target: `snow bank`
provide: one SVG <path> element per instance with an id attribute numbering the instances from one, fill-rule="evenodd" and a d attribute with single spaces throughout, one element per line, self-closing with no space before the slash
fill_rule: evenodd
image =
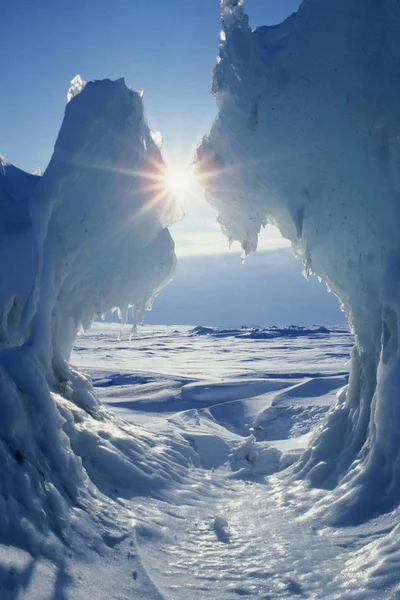
<path id="1" fill-rule="evenodd" d="M 332 521 L 345 523 L 365 519 L 377 512 L 391 509 L 400 500 L 399 441 L 400 404 L 397 400 L 400 386 L 400 360 L 398 338 L 400 247 L 399 193 L 400 125 L 398 70 L 400 59 L 400 12 L 397 0 L 363 3 L 358 0 L 305 0 L 297 13 L 278 26 L 250 30 L 241 0 L 221 0 L 223 32 L 212 87 L 220 111 L 208 137 L 204 138 L 197 151 L 197 172 L 207 190 L 210 203 L 218 209 L 222 230 L 230 239 L 240 241 L 245 254 L 256 249 L 259 230 L 267 223 L 275 224 L 292 243 L 294 253 L 303 260 L 306 272 L 320 275 L 339 298 L 357 337 L 352 356 L 352 370 L 348 391 L 341 394 L 324 427 L 296 466 L 297 475 L 308 478 L 313 485 L 337 490 L 328 501 Z"/>
<path id="2" fill-rule="evenodd" d="M 250 479 L 272 474 L 279 470 L 280 466 L 281 452 L 275 448 L 270 446 L 266 443 L 259 443 L 253 435 L 250 435 L 245 441 L 240 443 L 234 448 L 229 456 L 230 467 L 234 473 L 232 477 L 236 479 Z"/>
<path id="3" fill-rule="evenodd" d="M 88 378 L 70 369 L 68 360 L 78 329 L 88 327 L 94 317 L 116 306 L 125 314 L 131 304 L 139 321 L 153 297 L 170 278 L 175 265 L 174 244 L 166 227 L 175 217 L 174 200 L 165 188 L 165 165 L 144 116 L 142 96 L 126 87 L 124 80 L 84 82 L 74 78 L 64 119 L 49 166 L 42 177 L 30 176 L 0 159 L 0 258 L 2 263 L 0 294 L 0 460 L 2 467 L 0 486 L 0 541 L 36 551 L 54 552 L 50 533 L 61 536 L 68 523 L 68 509 L 72 502 L 90 510 L 95 494 L 93 482 L 105 492 L 96 473 L 108 474 L 113 489 L 154 490 L 176 479 L 191 459 L 193 452 L 183 438 L 159 442 L 145 438 L 147 434 L 114 426 L 99 405 Z"/>

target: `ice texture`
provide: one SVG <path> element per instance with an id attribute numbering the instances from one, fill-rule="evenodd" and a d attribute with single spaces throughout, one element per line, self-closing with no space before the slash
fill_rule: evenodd
<path id="1" fill-rule="evenodd" d="M 398 75 L 400 64 L 400 4 L 395 0 L 364 2 L 357 0 L 304 0 L 298 11 L 278 26 L 250 29 L 241 0 L 221 0 L 222 33 L 212 87 L 220 111 L 208 137 L 203 138 L 196 155 L 197 172 L 206 189 L 210 203 L 217 209 L 222 230 L 230 240 L 239 240 L 246 254 L 256 249 L 259 231 L 267 222 L 278 226 L 283 236 L 291 241 L 294 254 L 302 259 L 306 272 L 318 274 L 339 298 L 356 336 L 349 387 L 340 395 L 325 424 L 295 467 L 296 476 L 307 478 L 312 485 L 333 490 L 325 503 L 332 523 L 355 523 L 395 507 L 400 499 L 400 402 L 400 360 L 398 339 L 400 302 L 400 120 Z"/>
<path id="2" fill-rule="evenodd" d="M 68 524 L 70 503 L 96 511 L 95 486 L 107 493 L 107 485 L 150 490 L 162 486 L 171 477 L 176 478 L 191 451 L 184 442 L 174 451 L 169 443 L 153 450 L 157 444 L 129 426 L 120 428 L 101 408 L 88 378 L 71 369 L 68 360 L 78 329 L 89 327 L 94 317 L 114 307 L 120 307 L 122 315 L 132 305 L 138 321 L 155 295 L 172 275 L 175 264 L 174 244 L 167 228 L 175 215 L 174 199 L 165 188 L 165 168 L 160 151 L 153 139 L 144 114 L 142 95 L 127 88 L 123 79 L 85 82 L 75 78 L 63 122 L 50 163 L 42 177 L 25 174 L 0 157 L 0 253 L 1 263 L 0 308 L 0 461 L 0 542 L 19 546 L 34 552 L 55 552 L 49 532 L 60 536 Z M 175 468 L 167 470 L 168 454 L 174 453 Z M 146 454 L 147 466 L 138 459 Z"/>
<path id="3" fill-rule="evenodd" d="M 82 91 L 86 84 L 86 83 L 78 73 L 71 81 L 70 83 L 70 87 L 67 94 L 67 101 L 69 102 L 71 99 Z"/>

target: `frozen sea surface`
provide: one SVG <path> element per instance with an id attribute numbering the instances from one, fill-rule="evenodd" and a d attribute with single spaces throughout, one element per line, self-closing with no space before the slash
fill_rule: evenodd
<path id="1" fill-rule="evenodd" d="M 349 353 L 354 339 L 344 327 L 318 328 L 253 328 L 221 329 L 198 327 L 142 326 L 138 334 L 130 339 L 129 328 L 121 332 L 120 325 L 95 322 L 92 331 L 78 338 L 72 358 L 72 364 L 91 375 L 97 393 L 103 401 L 129 420 L 145 424 L 155 420 L 163 427 L 170 416 L 194 409 L 209 413 L 218 421 L 223 421 L 225 426 L 241 435 L 247 435 L 254 424 L 256 437 L 275 439 L 293 437 L 306 433 L 319 422 L 332 402 L 338 389 L 347 383 Z M 280 413 L 281 419 L 269 419 L 270 423 L 261 428 L 262 412 L 272 404 Z M 278 395 L 279 389 L 287 392 Z"/>
<path id="2" fill-rule="evenodd" d="M 289 377 L 322 376 L 348 373 L 347 362 L 354 338 L 345 327 L 313 328 L 302 328 L 294 326 L 286 328 L 251 328 L 221 329 L 202 327 L 174 326 L 142 326 L 138 334 L 130 339 L 128 325 L 122 332 L 118 324 L 96 322 L 88 333 L 78 337 L 74 350 L 72 361 L 77 367 L 95 372 L 110 371 L 135 373 L 142 372 L 159 374 L 174 377 L 178 376 L 201 379 L 256 376 L 267 377 L 282 376 Z"/>
<path id="3" fill-rule="evenodd" d="M 310 498 L 320 499 L 321 491 L 309 492 L 305 503 L 302 483 L 288 485 L 284 480 L 285 468 L 294 462 L 322 422 L 338 391 L 347 383 L 349 356 L 354 339 L 345 327 L 311 328 L 252 328 L 220 329 L 201 327 L 143 326 L 132 339 L 116 324 L 96 323 L 91 332 L 78 338 L 71 362 L 92 376 L 94 386 L 102 401 L 121 417 L 155 432 L 165 431 L 178 433 L 188 440 L 198 455 L 199 461 L 182 484 L 168 490 L 160 498 L 139 496 L 132 500 L 135 517 L 141 525 L 135 528 L 134 554 L 137 565 L 133 575 L 147 581 L 153 591 L 142 597 L 136 578 L 134 582 L 139 597 L 185 600 L 192 598 L 227 600 L 244 597 L 269 599 L 297 597 L 320 598 L 394 598 L 395 591 L 383 588 L 354 565 L 357 550 L 391 529 L 393 522 L 383 518 L 360 528 L 330 529 L 310 515 Z"/>

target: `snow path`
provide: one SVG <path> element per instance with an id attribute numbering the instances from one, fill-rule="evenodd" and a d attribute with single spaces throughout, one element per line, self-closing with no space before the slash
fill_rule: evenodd
<path id="1" fill-rule="evenodd" d="M 299 527 L 292 510 L 280 507 L 281 515 L 277 515 L 276 496 L 271 500 L 269 487 L 236 481 L 229 489 L 224 485 L 211 504 L 209 498 L 192 507 L 178 507 L 179 515 L 167 526 L 165 534 L 158 543 L 139 538 L 139 553 L 148 573 L 162 591 L 164 598 L 178 600 L 190 597 L 227 600 L 243 596 L 258 598 L 283 598 L 311 593 L 318 583 L 318 568 L 324 560 L 331 563 L 337 551 L 311 529 L 309 524 Z"/>
<path id="2" fill-rule="evenodd" d="M 239 597 L 267 599 L 300 597 L 319 599 L 347 599 L 376 598 L 362 588 L 362 576 L 357 583 L 357 573 L 349 580 L 345 574 L 346 564 L 363 541 L 361 533 L 344 537 L 343 532 L 319 526 L 311 518 L 302 516 L 301 507 L 297 502 L 295 493 L 290 497 L 277 480 L 269 485 L 239 481 L 227 482 L 216 476 L 196 490 L 197 500 L 175 506 L 169 514 L 161 507 L 157 520 L 160 528 L 159 536 L 143 534 L 137 537 L 139 555 L 148 575 L 164 598 L 170 600 L 185 600 L 192 598 L 219 600 L 234 600 Z M 381 590 L 379 598 L 388 597 Z"/>

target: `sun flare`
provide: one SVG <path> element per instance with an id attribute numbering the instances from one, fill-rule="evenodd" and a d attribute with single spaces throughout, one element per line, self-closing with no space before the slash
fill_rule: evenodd
<path id="1" fill-rule="evenodd" d="M 188 169 L 180 168 L 170 168 L 167 175 L 166 182 L 168 188 L 173 194 L 180 195 L 186 192 L 188 192 L 193 182 L 193 179 Z"/>

